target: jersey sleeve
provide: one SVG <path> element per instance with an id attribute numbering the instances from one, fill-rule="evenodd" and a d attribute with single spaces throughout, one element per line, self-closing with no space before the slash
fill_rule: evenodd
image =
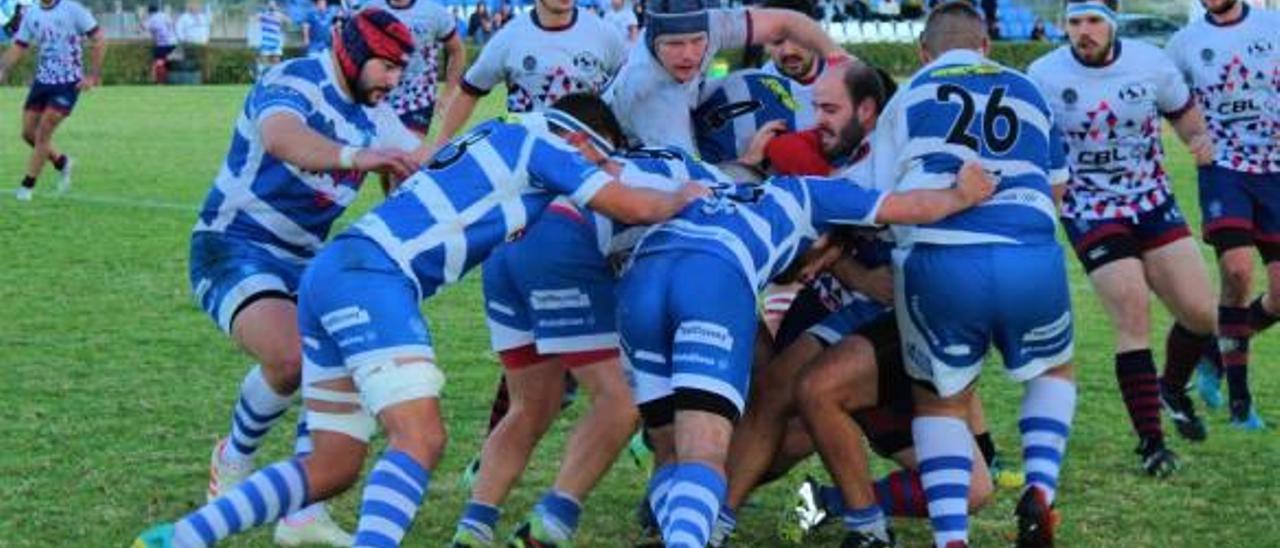
<path id="1" fill-rule="evenodd" d="M 605 57 L 606 70 L 609 74 L 611 78 L 616 75 L 626 61 L 629 51 L 625 37 L 619 33 L 610 28 L 604 28 L 602 34 L 604 37 Z M 601 27 L 606 27 L 605 23 L 601 20 Z"/>
<path id="2" fill-rule="evenodd" d="M 888 193 L 860 186 L 843 179 L 811 177 L 798 179 L 806 187 L 813 226 L 820 229 L 832 225 L 876 226 L 875 220 L 879 210 Z"/>
<path id="3" fill-rule="evenodd" d="M 585 207 L 594 198 L 595 194 L 613 179 L 610 175 L 588 161 L 574 149 L 540 136 L 533 136 L 534 142 L 531 149 L 527 167 L 533 186 L 568 196 L 577 204 Z"/>
<path id="4" fill-rule="evenodd" d="M 286 86 L 275 84 L 268 84 L 254 89 L 249 100 L 249 109 L 250 119 L 259 126 L 268 118 L 273 115 L 282 113 L 291 115 L 305 121 L 314 109 L 311 102 L 302 92 Z"/>
<path id="5" fill-rule="evenodd" d="M 34 18 L 29 16 L 23 18 L 14 36 L 14 42 L 19 45 L 25 47 L 29 46 L 34 41 L 34 32 L 32 28 Z"/>
<path id="6" fill-rule="evenodd" d="M 871 188 L 887 192 L 896 188 L 899 176 L 899 153 L 905 145 L 905 129 L 899 121 L 902 114 L 901 99 L 906 93 L 899 92 L 886 106 L 871 136 L 870 178 Z"/>
<path id="7" fill-rule="evenodd" d="M 95 31 L 98 27 L 98 23 L 89 10 L 80 4 L 70 4 L 74 9 L 74 19 L 75 28 L 78 33 L 87 35 Z"/>
<path id="8" fill-rule="evenodd" d="M 1057 122 L 1051 118 L 1051 123 L 1048 136 L 1049 152 L 1049 167 L 1048 176 L 1050 185 L 1054 186 L 1066 184 L 1070 178 L 1070 174 L 1067 159 L 1068 151 L 1063 132 Z"/>
<path id="9" fill-rule="evenodd" d="M 411 131 L 405 125 L 395 113 L 389 103 L 383 102 L 374 110 L 372 118 L 376 128 L 376 144 L 381 147 L 398 149 L 408 152 L 416 150 L 421 144 L 421 140 Z"/>
<path id="10" fill-rule="evenodd" d="M 1192 84 L 1190 77 L 1191 72 L 1184 52 L 1184 43 L 1185 39 L 1184 34 L 1187 30 L 1185 27 L 1174 35 L 1165 46 L 1164 52 L 1172 61 L 1184 83 L 1188 85 Z"/>
<path id="11" fill-rule="evenodd" d="M 442 6 L 431 2 L 430 17 L 433 29 L 432 38 L 438 42 L 444 42 L 450 40 L 457 32 L 457 27 L 452 15 Z"/>
<path id="12" fill-rule="evenodd" d="M 508 37 L 513 33 L 509 31 L 505 33 L 500 32 L 494 35 L 493 39 L 481 50 L 480 55 L 464 75 L 461 84 L 462 89 L 472 95 L 482 96 L 488 93 L 496 86 L 505 80 L 505 73 L 503 65 L 506 54 Z"/>
<path id="13" fill-rule="evenodd" d="M 752 38 L 751 17 L 749 10 L 741 8 L 727 9 L 708 9 L 709 25 L 709 47 L 708 55 L 712 55 L 718 50 L 733 48 L 741 48 L 749 46 Z"/>
<path id="14" fill-rule="evenodd" d="M 1194 104 L 1192 95 L 1186 81 L 1171 58 L 1164 52 L 1157 51 L 1157 59 L 1152 59 L 1156 67 L 1156 82 L 1157 104 L 1161 114 L 1170 119 L 1175 120 L 1191 109 Z"/>

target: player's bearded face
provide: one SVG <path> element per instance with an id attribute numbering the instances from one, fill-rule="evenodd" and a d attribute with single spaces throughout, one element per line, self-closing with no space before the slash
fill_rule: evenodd
<path id="1" fill-rule="evenodd" d="M 766 46 L 773 61 L 780 69 L 782 73 L 792 78 L 801 79 L 808 75 L 816 59 L 816 55 L 811 51 L 789 40 L 784 40 Z"/>
<path id="2" fill-rule="evenodd" d="M 1085 14 L 1067 19 L 1066 31 L 1073 50 L 1078 57 L 1091 64 L 1099 64 L 1105 62 L 1110 54 L 1114 38 L 1114 30 L 1111 24 L 1104 18 L 1098 15 Z"/>
<path id="3" fill-rule="evenodd" d="M 1209 12 L 1215 15 L 1221 15 L 1229 11 L 1235 7 L 1239 0 L 1201 0 L 1202 6 Z"/>
<path id="4" fill-rule="evenodd" d="M 707 45 L 707 33 L 690 33 L 660 36 L 655 42 L 657 47 L 657 56 L 662 66 L 677 82 L 684 83 L 693 80 L 700 72 L 703 59 L 706 53 Z"/>
<path id="5" fill-rule="evenodd" d="M 372 106 L 383 100 L 398 84 L 403 73 L 403 67 L 386 59 L 375 58 L 369 60 L 362 68 L 361 74 L 355 94 L 358 101 L 364 105 Z"/>

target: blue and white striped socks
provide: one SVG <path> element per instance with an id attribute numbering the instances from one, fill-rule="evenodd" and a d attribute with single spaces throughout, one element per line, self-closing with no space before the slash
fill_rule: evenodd
<path id="1" fill-rule="evenodd" d="M 666 496 L 666 518 L 662 520 L 662 535 L 667 547 L 679 547 L 702 548 L 708 543 L 712 526 L 716 520 L 727 490 L 726 480 L 721 473 L 704 464 L 693 462 L 677 464 L 670 480 L 671 487 Z"/>
<path id="2" fill-rule="evenodd" d="M 869 507 L 854 509 L 847 509 L 843 514 L 843 522 L 846 530 L 862 532 L 876 537 L 884 541 L 889 542 L 888 529 L 884 513 L 878 505 L 873 504 Z"/>
<path id="3" fill-rule="evenodd" d="M 429 483 L 430 473 L 408 454 L 388 447 L 372 471 L 363 492 L 359 519 L 354 543 L 355 547 L 397 547 L 409 528 L 424 497 Z"/>
<path id="4" fill-rule="evenodd" d="M 293 402 L 293 395 L 278 395 L 267 382 L 261 371 L 261 365 L 256 365 L 244 378 L 233 414 L 231 428 L 230 442 L 225 445 L 222 457 L 227 460 L 245 463 L 251 459 L 265 436 L 274 424 L 280 420 Z"/>
<path id="5" fill-rule="evenodd" d="M 542 521 L 543 531 L 549 536 L 545 540 L 560 544 L 567 544 L 573 536 L 577 529 L 582 508 L 580 502 L 569 495 L 555 490 L 550 490 L 544 494 L 534 510 L 536 517 Z"/>
<path id="6" fill-rule="evenodd" d="M 308 490 L 305 471 L 299 461 L 291 460 L 274 464 L 253 474 L 229 492 L 175 523 L 174 547 L 195 547 L 212 546 L 215 542 L 228 536 L 278 519 L 301 508 L 308 498 Z"/>
<path id="7" fill-rule="evenodd" d="M 1038 487 L 1044 491 L 1047 503 L 1052 504 L 1055 496 L 1063 458 L 1077 399 L 1077 388 L 1072 381 L 1054 377 L 1041 376 L 1026 382 L 1019 425 L 1022 434 L 1024 467 L 1027 485 Z"/>
<path id="8" fill-rule="evenodd" d="M 913 436 L 936 546 L 941 548 L 953 541 L 968 542 L 968 497 L 973 463 L 972 458 L 973 440 L 965 422 L 957 418 L 934 416 L 917 416 L 912 423 Z"/>
<path id="9" fill-rule="evenodd" d="M 661 528 L 667 520 L 667 497 L 672 484 L 671 480 L 677 466 L 673 464 L 659 466 L 652 474 L 647 489 L 647 499 L 655 519 Z"/>
<path id="10" fill-rule="evenodd" d="M 465 532 L 478 541 L 487 546 L 493 544 L 495 540 L 495 528 L 501 514 L 500 508 L 471 499 L 466 505 L 463 514 L 456 527 L 457 532 Z"/>

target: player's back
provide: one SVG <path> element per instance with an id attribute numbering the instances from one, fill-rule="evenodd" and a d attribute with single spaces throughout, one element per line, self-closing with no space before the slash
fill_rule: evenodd
<path id="1" fill-rule="evenodd" d="M 497 246 L 538 218 L 556 196 L 566 194 L 579 204 L 584 204 L 611 179 L 560 141 L 545 136 L 533 115 L 517 124 L 497 119 L 481 123 L 437 152 L 431 161 L 402 184 L 399 190 L 338 238 L 355 236 L 373 240 L 415 280 L 423 299 L 480 264 Z"/>
<path id="2" fill-rule="evenodd" d="M 952 49 L 918 72 L 889 103 L 872 146 L 877 187 L 902 190 L 951 187 L 964 160 L 977 158 L 999 179 L 996 191 L 990 201 L 932 224 L 894 228 L 900 245 L 922 244 L 959 245 L 991 243 L 1033 244 L 1054 242 L 1057 215 L 1049 182 L 1065 164 L 1060 137 L 1053 125 L 1052 115 L 1038 87 L 1026 75 L 988 60 L 975 51 Z"/>

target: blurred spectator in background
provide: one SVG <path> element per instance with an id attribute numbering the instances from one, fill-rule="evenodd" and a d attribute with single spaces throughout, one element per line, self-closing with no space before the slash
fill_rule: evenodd
<path id="1" fill-rule="evenodd" d="M 636 41 L 639 35 L 639 23 L 636 15 L 634 11 L 625 5 L 625 0 L 610 0 L 610 8 L 603 16 L 604 21 L 617 30 L 627 43 L 629 45 L 633 45 Z"/>
<path id="2" fill-rule="evenodd" d="M 482 46 L 488 39 L 495 29 L 486 4 L 484 0 L 479 0 L 475 9 L 470 16 L 466 34 L 471 37 L 475 45 Z"/>
<path id="3" fill-rule="evenodd" d="M 211 26 L 209 13 L 197 0 L 187 3 L 186 10 L 177 18 L 175 33 L 179 43 L 203 45 L 209 43 Z"/>
<path id="4" fill-rule="evenodd" d="M 506 25 L 514 16 L 511 6 L 507 2 L 503 1 L 500 5 L 493 18 L 493 32 L 496 32 Z"/>
<path id="5" fill-rule="evenodd" d="M 632 0 L 632 10 L 635 15 L 638 27 L 642 32 L 646 24 L 645 9 L 646 11 L 645 0 Z"/>
<path id="6" fill-rule="evenodd" d="M 173 22 L 168 14 L 157 4 L 151 4 L 147 9 L 148 14 L 142 26 L 145 33 L 149 34 L 153 43 L 152 54 L 151 77 L 154 84 L 164 84 L 167 79 L 167 69 L 169 57 L 176 49 L 177 43 Z"/>
<path id="7" fill-rule="evenodd" d="M 285 25 L 288 18 L 279 8 L 275 0 L 269 0 L 264 8 L 257 13 L 250 21 L 251 25 L 248 37 L 251 47 L 256 46 L 258 53 L 257 62 L 255 70 L 255 78 L 259 77 L 282 59 L 285 39 Z"/>
<path id="8" fill-rule="evenodd" d="M 308 11 L 302 23 L 302 32 L 303 42 L 307 44 L 307 50 L 309 54 L 328 49 L 332 46 L 332 28 L 338 17 L 338 9 L 329 5 L 327 0 L 314 0 L 312 9 Z"/>
<path id="9" fill-rule="evenodd" d="M 1044 21 L 1040 18 L 1036 18 L 1028 40 L 1035 41 L 1047 41 L 1046 29 Z"/>

